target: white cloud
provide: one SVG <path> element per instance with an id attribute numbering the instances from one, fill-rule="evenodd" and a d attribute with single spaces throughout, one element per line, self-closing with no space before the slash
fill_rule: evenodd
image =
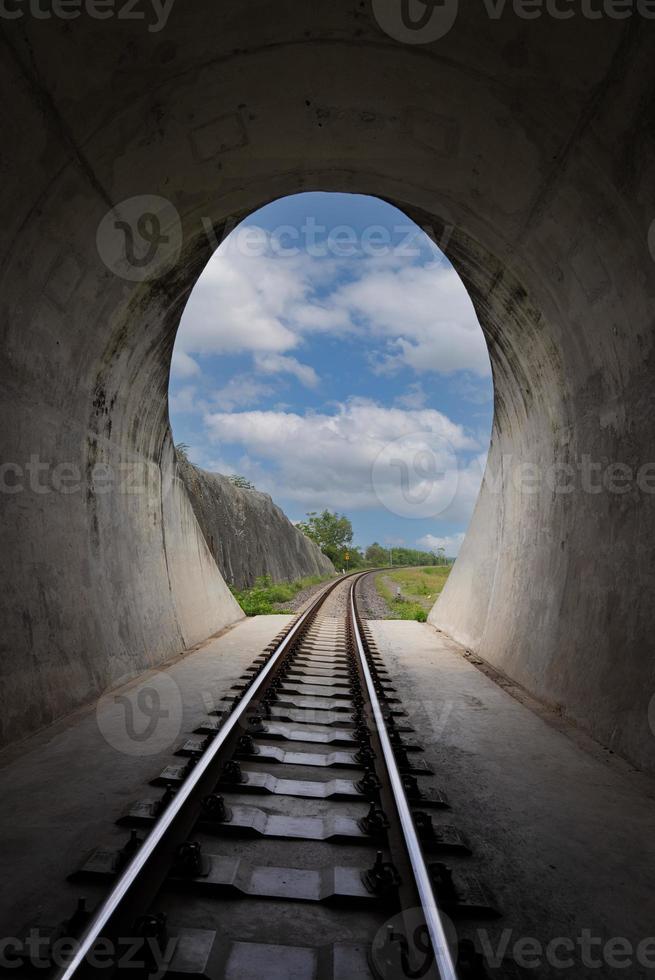
<path id="1" fill-rule="evenodd" d="M 276 260 L 270 257 L 248 257 L 233 251 L 224 252 L 222 246 L 214 254 L 192 292 L 183 314 L 176 344 L 186 353 L 209 354 L 249 351 L 288 351 L 298 344 L 298 337 L 282 320 L 291 303 L 303 301 L 307 288 L 298 270 L 298 263 Z"/>
<path id="2" fill-rule="evenodd" d="M 485 380 L 478 378 L 472 378 L 469 374 L 465 373 L 458 376 L 453 383 L 453 390 L 465 401 L 475 405 L 483 405 L 488 403 L 493 400 L 493 390 L 491 385 Z"/>
<path id="3" fill-rule="evenodd" d="M 174 378 L 186 379 L 200 374 L 200 368 L 196 361 L 189 355 L 182 350 L 176 347 L 173 353 L 171 367 L 171 373 Z"/>
<path id="4" fill-rule="evenodd" d="M 255 404 L 263 398 L 273 393 L 274 389 L 270 386 L 260 382 L 248 375 L 238 375 L 233 377 L 221 388 L 214 391 L 211 395 L 210 400 L 213 406 L 224 411 L 231 411 L 235 408 L 240 408 Z"/>
<path id="5" fill-rule="evenodd" d="M 307 337 L 319 332 L 339 336 L 356 335 L 370 337 L 372 359 L 379 374 L 409 367 L 418 374 L 468 371 L 481 378 L 490 374 L 488 351 L 470 299 L 455 270 L 437 259 L 413 265 L 407 257 L 391 254 L 378 257 L 316 258 L 304 252 L 289 258 L 276 255 L 267 231 L 251 228 L 262 236 L 263 248 L 256 252 L 237 247 L 231 235 L 215 253 L 194 288 L 183 315 L 177 340 L 176 359 L 180 371 L 194 372 L 194 362 L 190 355 L 250 352 L 257 355 L 259 368 L 266 371 L 264 354 L 283 356 L 302 345 Z M 309 383 L 299 375 L 298 370 L 292 372 L 304 384 Z"/>
<path id="6" fill-rule="evenodd" d="M 424 407 L 428 400 L 428 396 L 420 382 L 410 384 L 405 393 L 396 397 L 395 404 L 408 409 L 416 409 Z"/>
<path id="7" fill-rule="evenodd" d="M 417 545 L 431 551 L 437 552 L 442 547 L 447 557 L 456 557 L 459 553 L 460 549 L 465 537 L 465 531 L 447 536 L 436 536 L 428 534 L 418 539 Z"/>
<path id="8" fill-rule="evenodd" d="M 335 305 L 346 308 L 353 319 L 360 319 L 374 337 L 386 338 L 387 349 L 378 359 L 382 371 L 408 366 L 418 373 L 433 372 L 444 374 L 465 370 L 482 377 L 491 374 L 488 352 L 471 300 L 456 272 L 450 267 L 432 262 L 421 266 L 402 266 L 377 270 L 373 264 L 361 278 L 338 289 L 332 298 Z"/>
<path id="9" fill-rule="evenodd" d="M 212 473 L 216 473 L 228 476 L 237 474 L 234 466 L 222 458 L 220 457 L 212 457 L 212 458 L 197 464 L 207 471 Z"/>
<path id="10" fill-rule="evenodd" d="M 483 452 L 474 456 L 466 463 L 461 463 L 459 467 L 457 493 L 452 502 L 442 513 L 442 519 L 457 524 L 468 524 L 478 498 L 485 469 L 487 453 Z"/>
<path id="11" fill-rule="evenodd" d="M 480 449 L 479 443 L 462 427 L 434 409 L 403 410 L 399 408 L 386 408 L 365 399 L 355 399 L 339 406 L 333 414 L 308 412 L 305 416 L 289 412 L 259 411 L 206 414 L 205 421 L 210 439 L 215 443 L 237 445 L 268 474 L 261 487 L 309 507 L 349 508 L 354 509 L 387 506 L 393 513 L 406 513 L 407 488 L 403 484 L 403 473 L 415 474 L 417 452 L 425 453 L 426 445 L 436 468 L 443 465 L 448 453 L 443 447 L 452 447 L 452 452 L 461 454 Z M 469 517 L 474 501 L 470 501 L 468 466 L 463 462 L 465 505 Z M 379 466 L 380 455 L 392 444 L 391 465 Z M 455 484 L 454 507 L 460 490 Z"/>
<path id="12" fill-rule="evenodd" d="M 197 390 L 194 385 L 189 385 L 181 388 L 174 394 L 170 398 L 170 407 L 172 411 L 180 413 L 186 413 L 197 412 L 199 408 L 196 398 Z"/>
<path id="13" fill-rule="evenodd" d="M 293 308 L 293 319 L 297 329 L 304 334 L 313 333 L 329 333 L 333 335 L 342 335 L 354 332 L 358 329 L 353 322 L 347 309 L 340 309 L 328 304 L 330 300 L 321 302 L 314 297 L 312 302 L 298 305 Z"/>
<path id="14" fill-rule="evenodd" d="M 310 366 L 302 363 L 292 356 L 269 353 L 270 354 L 256 354 L 255 359 L 255 365 L 258 370 L 267 374 L 289 374 L 296 377 L 298 381 L 306 387 L 315 388 L 319 382 L 319 378 L 315 370 Z"/>
<path id="15" fill-rule="evenodd" d="M 440 375 L 462 372 L 462 396 L 481 400 L 488 385 L 489 361 L 486 346 L 470 300 L 454 269 L 438 260 L 412 265 L 406 257 L 313 258 L 305 252 L 291 258 L 274 255 L 267 232 L 258 229 L 264 249 L 250 254 L 224 243 L 211 260 L 192 293 L 183 317 L 173 358 L 173 377 L 192 382 L 171 396 L 171 411 L 203 413 L 211 441 L 239 446 L 243 454 L 236 467 L 264 489 L 310 508 L 325 506 L 341 509 L 387 506 L 393 513 L 404 514 L 402 479 L 416 470 L 416 460 L 426 449 L 440 467 L 447 466 L 442 447 L 447 442 L 457 457 L 456 493 L 440 516 L 460 526 L 469 520 L 479 490 L 484 464 L 483 441 L 436 410 L 426 408 L 433 380 L 424 380 L 428 372 Z M 407 367 L 423 379 L 410 384 L 389 409 L 363 399 L 353 399 L 335 409 L 297 415 L 278 403 L 272 411 L 254 411 L 254 406 L 283 387 L 281 376 L 292 377 L 307 388 L 317 388 L 320 378 L 297 352 L 316 333 L 366 338 L 376 373 L 392 373 Z M 251 354 L 253 367 L 212 392 L 207 375 L 195 382 L 204 355 Z M 393 447 L 386 469 L 378 466 L 381 451 Z"/>

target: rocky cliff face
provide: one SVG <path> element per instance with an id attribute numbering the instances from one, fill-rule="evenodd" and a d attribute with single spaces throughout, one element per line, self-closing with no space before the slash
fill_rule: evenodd
<path id="1" fill-rule="evenodd" d="M 226 476 L 204 471 L 184 461 L 180 461 L 180 472 L 187 489 L 196 517 L 218 566 L 228 584 L 241 588 L 250 586 L 258 576 L 269 575 L 273 581 L 287 581 L 311 575 L 327 575 L 334 572 L 333 565 L 314 543 L 292 525 L 280 508 L 276 506 L 269 495 L 257 491 L 237 488 Z"/>

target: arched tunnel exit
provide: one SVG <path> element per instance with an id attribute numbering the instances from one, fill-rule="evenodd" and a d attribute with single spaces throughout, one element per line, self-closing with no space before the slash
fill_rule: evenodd
<path id="1" fill-rule="evenodd" d="M 261 496 L 233 494 L 232 487 L 267 492 L 296 526 L 318 534 L 325 556 L 339 569 L 359 567 L 364 561 L 391 564 L 433 562 L 434 573 L 406 583 L 420 589 L 402 612 L 425 618 L 444 580 L 465 535 L 484 474 L 493 414 L 493 387 L 487 346 L 470 299 L 455 270 L 426 232 L 390 204 L 365 195 L 308 193 L 281 198 L 248 216 L 217 248 L 191 292 L 175 339 L 169 387 L 169 418 L 182 474 L 204 536 L 225 580 L 239 591 L 265 576 L 281 582 L 318 571 L 314 555 L 283 546 L 274 529 L 278 527 Z M 346 528 L 343 542 L 337 542 L 338 521 Z M 229 510 L 237 497 L 241 502 L 236 514 Z M 386 593 L 393 583 L 380 582 Z"/>
<path id="2" fill-rule="evenodd" d="M 273 199 L 309 191 L 369 194 L 388 202 L 433 234 L 470 295 L 489 350 L 495 392 L 492 437 L 485 479 L 459 559 L 418 640 L 415 668 L 392 658 L 401 639 L 390 625 L 370 636 L 383 660 L 386 651 L 406 700 L 432 690 L 421 729 L 456 791 L 493 831 L 491 862 L 505 896 L 515 880 L 521 935 L 572 939 L 567 929 L 609 928 L 603 944 L 630 935 L 632 977 L 648 976 L 646 928 L 650 781 L 655 765 L 652 586 L 655 476 L 653 428 L 653 28 L 647 4 L 562 10 L 446 4 L 438 17 L 390 0 L 301 8 L 295 3 L 182 5 L 126 12 L 118 2 L 101 19 L 92 3 L 40 12 L 19 3 L 1 14 L 3 105 L 2 399 L 3 569 L 2 741 L 6 747 L 6 792 L 42 805 L 35 785 L 44 777 L 50 798 L 69 718 L 91 719 L 103 697 L 120 698 L 143 676 L 202 668 L 213 697 L 239 679 L 228 666 L 249 650 L 248 662 L 275 639 L 243 616 L 213 557 L 178 471 L 167 401 L 171 356 L 182 311 L 213 250 L 242 219 Z M 59 872 L 101 831 L 101 817 L 72 793 L 54 823 L 62 829 L 77 811 L 89 817 L 61 847 Z M 129 797 L 147 777 L 146 755 L 100 761 L 98 771 Z M 32 810 L 24 826 L 11 879 L 23 879 L 46 836 Z M 36 771 L 20 773 L 21 746 L 42 751 Z M 619 881 L 623 906 L 610 914 L 602 899 Z M 567 882 L 562 872 L 581 852 L 594 857 Z M 29 886 L 16 899 L 24 920 L 37 899 Z M 523 880 L 538 873 L 544 893 L 536 898 Z M 313 946 L 307 918 L 295 946 Z M 590 963 L 576 961 L 575 977 L 592 976 Z M 604 952 L 607 976 L 620 968 Z M 84 784 L 71 762 L 71 787 Z M 562 975 L 549 960 L 543 975 Z"/>

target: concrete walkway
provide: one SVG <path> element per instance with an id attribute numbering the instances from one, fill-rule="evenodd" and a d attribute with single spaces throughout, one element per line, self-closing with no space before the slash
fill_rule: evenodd
<path id="1" fill-rule="evenodd" d="M 462 648 L 426 623 L 389 621 L 370 624 L 376 641 L 423 742 L 440 786 L 447 792 L 453 810 L 448 818 L 469 836 L 475 856 L 467 865 L 493 889 L 504 916 L 477 937 L 495 949 L 502 943 L 508 956 L 515 952 L 534 976 L 583 978 L 628 977 L 632 980 L 655 976 L 655 937 L 655 906 L 655 783 L 525 697 L 522 703 L 469 662 Z"/>
<path id="2" fill-rule="evenodd" d="M 150 671 L 110 692 L 93 707 L 80 711 L 0 755 L 0 879 L 11 886 L 0 890 L 0 936 L 21 936 L 21 928 L 33 918 L 53 925 L 72 912 L 78 895 L 86 894 L 90 908 L 102 891 L 67 883 L 65 877 L 81 865 L 84 857 L 98 845 L 122 846 L 127 832 L 113 823 L 133 800 L 161 794 L 147 784 L 168 762 L 183 762 L 172 753 L 191 731 L 292 617 L 275 615 L 244 620 L 161 669 Z"/>

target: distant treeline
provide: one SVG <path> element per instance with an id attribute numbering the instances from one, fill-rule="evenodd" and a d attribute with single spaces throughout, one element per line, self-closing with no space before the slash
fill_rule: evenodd
<path id="1" fill-rule="evenodd" d="M 375 542 L 366 549 L 364 556 L 366 563 L 374 565 L 425 566 L 450 564 L 453 560 L 445 555 L 442 549 L 436 553 L 403 547 L 386 548 Z"/>
<path id="2" fill-rule="evenodd" d="M 374 566 L 396 565 L 403 566 L 434 565 L 449 565 L 453 560 L 446 557 L 442 547 L 433 552 L 394 546 L 387 548 L 376 542 L 367 547 L 365 551 L 352 543 L 353 535 L 352 523 L 348 517 L 325 509 L 322 513 L 308 512 L 306 521 L 297 522 L 297 527 L 320 547 L 324 554 L 328 556 L 337 570 Z"/>

